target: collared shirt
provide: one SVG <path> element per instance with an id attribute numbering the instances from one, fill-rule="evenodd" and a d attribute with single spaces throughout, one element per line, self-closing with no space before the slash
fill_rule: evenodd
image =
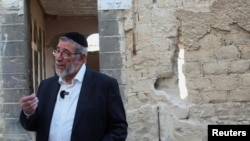
<path id="1" fill-rule="evenodd" d="M 58 90 L 57 100 L 55 105 L 52 119 L 50 127 L 49 140 L 50 141 L 70 141 L 74 119 L 74 117 L 78 100 L 83 79 L 86 70 L 86 66 L 87 65 L 83 64 L 79 71 L 72 81 L 72 84 L 68 84 L 67 82 L 60 77 L 58 81 L 61 85 L 59 92 Z M 60 97 L 60 92 L 64 90 L 70 94 L 64 96 L 64 98 Z"/>

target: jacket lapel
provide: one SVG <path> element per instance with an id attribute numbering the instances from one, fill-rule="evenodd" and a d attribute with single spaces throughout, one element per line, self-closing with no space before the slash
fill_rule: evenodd
<path id="1" fill-rule="evenodd" d="M 58 81 L 54 81 L 51 85 L 52 90 L 51 88 L 51 93 L 49 94 L 51 98 L 49 99 L 48 100 L 48 105 L 47 109 L 49 114 L 48 118 L 49 116 L 51 122 L 52 117 L 55 104 L 56 104 L 57 96 L 58 90 L 59 92 L 60 84 L 59 85 Z"/>
<path id="2" fill-rule="evenodd" d="M 84 110 L 85 106 L 90 98 L 91 96 L 93 86 L 95 82 L 94 75 L 92 75 L 92 71 L 88 69 L 86 69 L 85 76 L 84 75 L 84 80 L 83 80 L 80 92 L 79 99 L 77 105 L 75 116 L 74 122 L 73 125 L 72 132 L 73 134 L 78 124 L 82 113 L 83 113 L 82 111 Z"/>
<path id="3" fill-rule="evenodd" d="M 47 96 L 45 97 L 50 97 L 46 99 L 47 101 L 46 108 L 45 108 L 47 111 L 46 121 L 49 121 L 46 123 L 45 130 L 46 134 L 45 134 L 46 136 L 45 137 L 48 141 L 50 126 L 51 122 L 54 108 L 56 102 L 57 96 L 58 91 L 60 87 L 60 84 L 58 82 L 58 78 L 57 76 L 53 82 L 52 80 L 50 86 L 49 90 L 50 90 Z"/>

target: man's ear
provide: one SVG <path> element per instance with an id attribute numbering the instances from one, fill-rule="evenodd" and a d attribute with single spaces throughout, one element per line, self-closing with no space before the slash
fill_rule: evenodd
<path id="1" fill-rule="evenodd" d="M 87 56 L 86 54 L 81 54 L 80 59 L 80 64 L 84 64 L 86 62 Z"/>

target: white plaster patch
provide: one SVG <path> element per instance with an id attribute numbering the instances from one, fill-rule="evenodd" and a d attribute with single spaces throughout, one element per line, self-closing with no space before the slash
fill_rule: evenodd
<path id="1" fill-rule="evenodd" d="M 20 1 L 24 1 L 22 0 L 2 0 L 2 3 L 3 7 L 8 8 L 19 7 L 19 5 Z"/>
<path id="2" fill-rule="evenodd" d="M 19 0 L 19 8 L 18 15 L 23 15 L 24 13 L 24 4 L 23 0 Z"/>
<path id="3" fill-rule="evenodd" d="M 4 8 L 13 9 L 19 9 L 18 14 L 19 15 L 23 15 L 24 13 L 24 9 L 23 8 L 24 4 L 24 0 L 2 0 L 2 5 Z"/>

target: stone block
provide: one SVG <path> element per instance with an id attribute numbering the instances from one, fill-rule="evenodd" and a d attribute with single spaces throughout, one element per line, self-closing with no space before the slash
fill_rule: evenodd
<path id="1" fill-rule="evenodd" d="M 100 64 L 100 68 L 105 69 L 118 69 L 122 68 L 122 59 L 120 53 L 101 53 L 100 56 L 100 60 L 101 60 Z"/>
<path id="2" fill-rule="evenodd" d="M 242 59 L 250 59 L 250 45 L 249 44 L 247 45 L 240 45 L 239 48 L 241 52 Z"/>
<path id="3" fill-rule="evenodd" d="M 101 72 L 113 77 L 116 78 L 119 84 L 124 84 L 125 82 L 124 83 L 125 79 L 124 81 L 125 78 L 121 77 L 123 76 L 121 75 L 125 73 L 120 69 L 107 69 L 109 70 L 103 69 L 105 70 L 101 70 Z"/>
<path id="4" fill-rule="evenodd" d="M 213 54 L 215 58 L 215 59 L 220 60 L 233 60 L 240 59 L 240 52 L 238 50 L 237 46 L 231 45 L 227 46 L 223 46 L 219 48 L 218 48 L 215 50 L 213 50 Z"/>
<path id="5" fill-rule="evenodd" d="M 16 13 L 12 13 L 8 14 L 2 14 L 2 24 L 11 24 L 16 23 L 14 24 L 20 23 L 24 23 L 24 16 L 23 15 L 21 16 Z"/>
<path id="6" fill-rule="evenodd" d="M 220 103 L 227 102 L 228 98 L 228 92 L 226 91 L 203 91 L 201 95 L 202 95 L 203 100 L 208 103 Z"/>
<path id="7" fill-rule="evenodd" d="M 199 51 L 195 50 L 191 51 L 186 51 L 185 49 L 185 55 L 184 57 L 185 61 L 190 62 L 188 61 L 203 62 L 210 62 L 216 59 L 213 58 L 213 57 L 212 53 L 209 50 L 201 49 Z"/>
<path id="8" fill-rule="evenodd" d="M 115 36 L 119 35 L 119 32 L 118 21 L 114 20 L 110 21 L 99 21 L 99 34 L 101 37 L 104 36 Z"/>
<path id="9" fill-rule="evenodd" d="M 240 75 L 241 83 L 241 87 L 246 88 L 250 87 L 250 74 L 248 73 L 244 74 L 242 74 Z"/>
<path id="10" fill-rule="evenodd" d="M 118 36 L 113 37 L 115 36 L 109 37 L 104 36 L 100 37 L 100 46 L 101 46 L 100 48 L 100 52 L 119 51 L 120 49 L 119 50 L 120 44 L 120 40 L 122 40 L 122 38 Z"/>
<path id="11" fill-rule="evenodd" d="M 3 88 L 20 88 L 24 89 L 22 88 L 26 88 L 30 85 L 29 84 L 27 77 L 28 79 L 28 74 L 3 74 Z"/>
<path id="12" fill-rule="evenodd" d="M 239 88 L 240 82 L 239 84 L 240 78 L 236 75 L 217 75 L 215 76 L 211 76 L 210 79 L 212 80 L 212 84 L 213 84 L 215 90 L 233 90 Z"/>
<path id="13" fill-rule="evenodd" d="M 229 101 L 236 102 L 248 102 L 250 101 L 250 97 L 249 92 L 250 94 L 250 88 L 246 88 L 248 89 L 238 89 L 231 91 L 229 99 Z"/>
<path id="14" fill-rule="evenodd" d="M 187 88 L 190 89 L 207 89 L 212 87 L 212 84 L 210 79 L 208 78 L 210 77 L 189 77 L 191 78 L 187 78 L 185 83 L 186 83 Z"/>
<path id="15" fill-rule="evenodd" d="M 12 118 L 10 119 L 8 118 L 4 120 L 3 125 L 3 132 L 1 133 L 6 134 L 26 134 L 27 132 L 28 131 L 24 130 L 19 121 L 17 118 Z"/>
<path id="16" fill-rule="evenodd" d="M 26 69 L 25 60 L 28 58 L 22 57 L 9 57 L 7 58 L 3 58 L 3 67 L 2 72 L 5 73 L 18 73 L 22 72 Z"/>
<path id="17" fill-rule="evenodd" d="M 98 15 L 99 19 L 97 20 L 102 21 L 113 20 L 117 19 L 117 14 L 119 13 L 115 10 L 107 10 L 105 11 L 98 11 Z"/>
<path id="18" fill-rule="evenodd" d="M 3 102 L 5 103 L 9 103 L 18 102 L 21 97 L 25 95 L 29 95 L 30 94 L 30 90 L 26 89 L 3 89 L 3 95 L 2 93 Z"/>
<path id="19" fill-rule="evenodd" d="M 244 60 L 238 60 L 236 61 L 232 61 L 229 69 L 230 73 L 243 73 L 248 71 L 250 67 L 250 61 Z"/>
<path id="20" fill-rule="evenodd" d="M 197 62 L 188 62 L 182 65 L 183 69 L 183 72 L 186 76 L 190 77 L 194 77 L 198 75 L 201 75 L 202 74 L 201 69 L 202 68 L 201 65 L 202 67 L 201 63 Z M 181 73 L 180 71 L 179 73 Z"/>
<path id="21" fill-rule="evenodd" d="M 219 62 L 204 63 L 203 66 L 203 74 L 207 75 L 212 74 L 228 74 L 229 70 L 229 66 L 230 62 L 228 61 L 221 61 Z"/>
<path id="22" fill-rule="evenodd" d="M 20 113 L 21 109 L 18 103 L 16 104 L 3 104 L 3 107 L 2 112 L 3 118 L 18 118 Z"/>
<path id="23" fill-rule="evenodd" d="M 9 40 L 8 42 L 4 43 L 6 42 L 0 42 L 0 47 L 3 48 L 3 56 L 25 56 L 23 55 L 27 56 L 27 46 L 25 42 L 23 41 L 15 41 L 11 42 Z"/>
<path id="24" fill-rule="evenodd" d="M 6 41 L 15 40 L 24 40 L 25 34 L 26 34 L 25 31 L 26 33 L 25 29 L 27 29 L 23 27 L 25 26 L 21 24 L 22 25 L 3 25 L 1 26 L 0 41 L 4 41 L 8 40 Z"/>
<path id="25" fill-rule="evenodd" d="M 33 141 L 30 135 L 29 137 L 27 134 L 21 134 L 23 135 L 17 134 L 4 134 L 1 138 L 0 136 L 0 140 L 3 141 Z"/>

